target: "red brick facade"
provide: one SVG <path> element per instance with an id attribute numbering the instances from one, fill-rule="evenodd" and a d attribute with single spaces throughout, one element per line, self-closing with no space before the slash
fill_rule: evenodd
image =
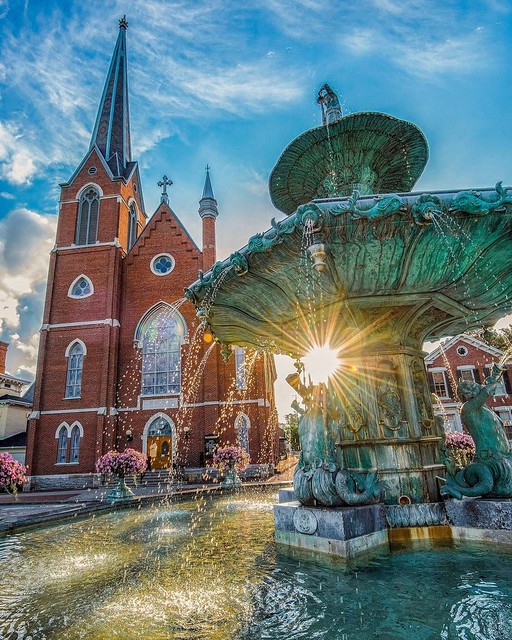
<path id="1" fill-rule="evenodd" d="M 147 452 L 147 438 L 161 437 L 148 430 L 162 418 L 173 450 L 160 454 L 166 465 L 201 466 L 208 460 L 212 439 L 220 444 L 242 442 L 248 446 L 252 464 L 273 464 L 278 453 L 277 415 L 274 402 L 273 385 L 275 377 L 273 360 L 265 355 L 245 354 L 246 369 L 238 363 L 238 378 L 233 356 L 226 364 L 211 336 L 198 329 L 194 306 L 183 298 L 183 288 L 198 278 L 198 271 L 208 269 L 215 260 L 215 226 L 218 213 L 208 171 L 199 212 L 203 220 L 202 253 L 167 203 L 167 178 L 158 184 L 164 186 L 161 205 L 147 224 L 137 163 L 132 161 L 129 134 L 126 53 L 126 21 L 120 21 L 120 30 L 99 108 L 90 150 L 68 183 L 62 185 L 56 243 L 51 255 L 36 378 L 34 405 L 28 427 L 27 463 L 31 475 L 80 474 L 93 472 L 96 460 L 109 449 L 131 447 Z M 161 331 L 171 332 L 157 344 L 157 337 Z"/>
<path id="2" fill-rule="evenodd" d="M 460 419 L 460 408 L 461 404 L 457 395 L 457 385 L 461 376 L 482 384 L 489 373 L 489 367 L 494 363 L 498 362 L 505 365 L 505 369 L 501 383 L 497 389 L 496 395 L 490 398 L 487 403 L 500 417 L 504 423 L 510 439 L 512 435 L 512 390 L 511 386 L 512 370 L 512 363 L 503 352 L 479 340 L 473 336 L 463 334 L 449 339 L 425 358 L 430 388 L 437 398 L 437 402 L 434 407 L 437 414 L 444 417 L 446 431 L 459 431 L 463 428 Z"/>
<path id="3" fill-rule="evenodd" d="M 109 180 L 97 154 L 93 152 L 69 186 L 63 186 L 56 246 L 52 253 L 39 356 L 33 417 L 30 421 L 27 460 L 32 475 L 91 472 L 98 457 L 112 447 L 123 449 L 128 445 L 145 451 L 144 429 L 155 415 L 166 414 L 175 426 L 175 453 L 173 461 L 186 466 L 199 466 L 205 463 L 205 435 L 219 434 L 219 442 L 236 442 L 235 420 L 241 412 L 249 418 L 249 446 L 252 463 L 271 463 L 275 461 L 277 441 L 273 388 L 274 374 L 273 361 L 258 354 L 245 390 L 236 390 L 234 356 L 225 364 L 216 343 L 206 362 L 204 371 L 191 391 L 190 384 L 209 345 L 200 331 L 193 339 L 198 324 L 193 306 L 187 301 L 178 309 L 187 326 L 188 337 L 181 349 L 182 390 L 180 394 L 141 396 L 141 346 L 135 343 L 137 327 L 146 314 L 159 303 L 170 304 L 180 301 L 185 286 L 195 279 L 203 263 L 203 256 L 169 206 L 163 202 L 142 231 L 132 249 L 127 252 L 128 201 L 136 196 L 132 185 L 138 185 L 138 175 L 127 185 Z M 93 165 L 96 169 L 94 184 L 102 189 L 97 244 L 83 246 L 74 245 L 79 195 L 82 188 L 92 182 L 88 171 Z M 65 351 L 78 338 L 86 347 L 80 398 L 65 398 L 68 358 Z M 78 462 L 57 463 L 57 430 L 64 422 L 71 427 L 77 421 L 83 429 Z M 94 293 L 82 299 L 69 298 L 70 284 L 83 273 L 93 283 Z M 163 253 L 172 255 L 176 266 L 167 276 L 156 275 L 151 268 L 152 258 Z"/>

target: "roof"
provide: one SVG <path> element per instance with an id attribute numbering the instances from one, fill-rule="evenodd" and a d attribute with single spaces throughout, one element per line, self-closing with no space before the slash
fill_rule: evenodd
<path id="1" fill-rule="evenodd" d="M 19 447 L 25 447 L 27 443 L 27 435 L 26 431 L 23 431 L 4 439 L 0 439 L 0 449 L 4 448 Z"/>
<path id="2" fill-rule="evenodd" d="M 459 342 L 464 342 L 499 359 L 500 359 L 505 355 L 502 351 L 480 340 L 473 336 L 466 334 L 459 334 L 443 342 L 435 349 L 431 353 L 426 356 L 425 361 L 426 365 L 431 364 L 446 351 L 451 348 Z"/>
<path id="3" fill-rule="evenodd" d="M 206 169 L 206 174 L 204 187 L 203 190 L 202 199 L 208 198 L 213 199 L 215 199 L 214 196 L 210 178 L 209 169 L 208 165 Z"/>
<path id="4" fill-rule="evenodd" d="M 23 406 L 31 407 L 33 403 L 33 398 L 30 400 L 25 400 L 23 395 L 22 397 L 16 395 L 10 394 L 6 394 L 0 397 L 0 404 L 20 405 Z"/>

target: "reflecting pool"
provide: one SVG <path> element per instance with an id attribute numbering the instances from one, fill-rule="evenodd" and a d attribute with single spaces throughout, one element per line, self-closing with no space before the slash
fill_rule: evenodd
<path id="1" fill-rule="evenodd" d="M 280 550 L 273 542 L 272 504 L 276 501 L 276 491 L 264 490 L 212 497 L 103 514 L 89 519 L 29 531 L 0 538 L 1 585 L 0 594 L 0 638 L 34 640 L 86 639 L 267 640 L 325 639 L 332 640 L 432 640 L 512 640 L 512 556 L 482 548 L 443 549 L 399 552 L 347 567 L 341 563 Z"/>

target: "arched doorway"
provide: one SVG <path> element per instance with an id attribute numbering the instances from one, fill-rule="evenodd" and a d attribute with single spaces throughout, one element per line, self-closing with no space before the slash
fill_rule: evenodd
<path id="1" fill-rule="evenodd" d="M 151 460 L 150 464 L 152 469 L 160 469 L 172 467 L 174 455 L 175 441 L 175 428 L 174 424 L 170 418 L 164 414 L 159 414 L 150 419 L 146 425 L 143 436 L 145 447 L 143 447 Z"/>

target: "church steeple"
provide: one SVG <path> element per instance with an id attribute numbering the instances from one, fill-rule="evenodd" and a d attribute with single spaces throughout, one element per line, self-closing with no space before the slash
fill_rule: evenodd
<path id="1" fill-rule="evenodd" d="M 203 270 L 208 270 L 214 263 L 216 259 L 216 240 L 215 225 L 218 212 L 217 202 L 214 197 L 209 172 L 210 168 L 207 164 L 206 169 L 206 174 L 202 197 L 199 203 L 199 214 L 202 220 L 203 242 Z"/>
<path id="2" fill-rule="evenodd" d="M 131 161 L 131 149 L 129 119 L 127 66 L 126 37 L 126 32 L 128 24 L 125 15 L 119 22 L 119 32 L 106 80 L 91 140 L 91 149 L 95 144 L 108 164 L 115 177 L 126 177 L 128 166 Z"/>
<path id="3" fill-rule="evenodd" d="M 215 200 L 210 178 L 210 168 L 207 164 L 206 169 L 206 174 L 202 197 L 200 201 L 199 213 L 200 217 L 204 219 L 205 216 L 216 218 L 218 215 L 217 201 Z"/>

